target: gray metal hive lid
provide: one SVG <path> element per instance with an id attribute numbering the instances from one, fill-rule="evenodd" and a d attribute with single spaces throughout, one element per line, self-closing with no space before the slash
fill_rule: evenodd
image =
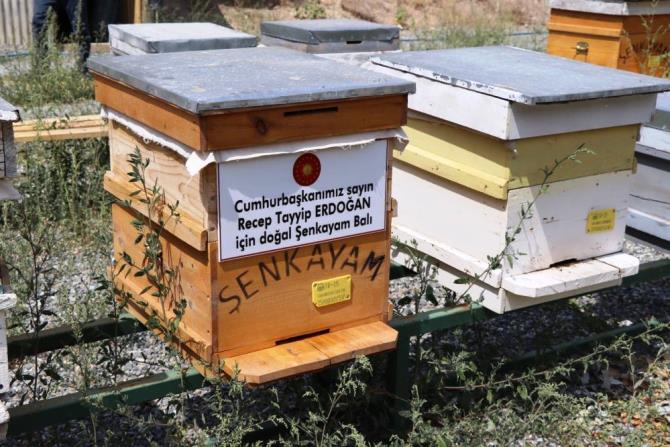
<path id="1" fill-rule="evenodd" d="M 132 56 L 92 56 L 87 63 L 91 71 L 121 82 L 193 113 L 229 109 L 267 106 L 384 95 L 414 93 L 415 83 L 334 61 L 283 48 L 245 48 L 237 49 L 155 54 Z"/>
<path id="2" fill-rule="evenodd" d="M 18 109 L 0 97 L 0 121 L 10 121 L 12 122 L 20 120 L 20 114 Z"/>
<path id="3" fill-rule="evenodd" d="M 399 38 L 399 27 L 392 25 L 385 25 L 361 20 L 339 19 L 318 19 L 314 20 L 295 20 L 262 22 L 261 27 L 261 33 L 268 36 L 289 41 L 315 45 L 321 43 L 329 42 L 366 41 L 392 41 Z"/>
<path id="4" fill-rule="evenodd" d="M 158 23 L 115 25 L 109 25 L 110 41 L 117 40 L 124 42 L 147 53 L 158 53 L 251 47 L 256 46 L 257 41 L 255 36 L 211 23 Z"/>
<path id="5" fill-rule="evenodd" d="M 670 90 L 670 81 L 658 78 L 603 67 L 513 47 L 495 46 L 400 53 L 384 55 L 370 59 L 373 63 L 432 80 L 514 102 L 531 105 L 660 92 Z"/>

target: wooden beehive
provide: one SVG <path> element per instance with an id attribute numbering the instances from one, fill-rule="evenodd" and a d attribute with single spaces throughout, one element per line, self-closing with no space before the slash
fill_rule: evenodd
<path id="1" fill-rule="evenodd" d="M 670 24 L 670 2 L 661 0 L 656 3 L 641 1 L 571 0 L 551 0 L 551 14 L 547 26 L 549 33 L 547 47 L 547 53 L 608 67 L 661 76 L 667 73 L 669 64 L 670 35 L 668 28 Z"/>
<path id="2" fill-rule="evenodd" d="M 416 241 L 417 249 L 436 260 L 442 280 L 458 291 L 468 288 L 453 281 L 464 276 L 480 277 L 479 283 L 470 292 L 496 313 L 613 285 L 637 270 L 638 260 L 621 253 L 638 127 L 650 117 L 658 91 L 670 88 L 669 82 L 509 47 L 485 47 L 385 55 L 372 59 L 376 70 L 417 82 L 417 93 L 409 98 L 410 115 L 406 129 L 411 144 L 402 152 L 396 152 L 393 179 L 399 214 L 393 223 L 394 233 L 404 242 Z M 488 259 L 502 253 L 513 256 L 504 258 L 501 267 L 490 271 Z M 552 169 L 556 161 L 576 155 L 581 163 L 565 161 L 546 179 L 545 169 Z M 521 220 L 522 210 L 531 204 L 533 211 Z M 396 254 L 400 259 L 407 254 L 400 250 Z M 521 232 L 508 241 L 518 227 Z M 577 152 L 586 148 L 593 154 Z"/>
<path id="3" fill-rule="evenodd" d="M 670 240 L 670 96 L 666 94 L 659 94 L 656 111 L 652 120 L 642 127 L 636 151 L 637 165 L 637 171 L 633 179 L 628 220 L 628 226 L 643 232 L 665 240 Z"/>
<path id="4" fill-rule="evenodd" d="M 414 86 L 408 82 L 284 49 L 260 48 L 94 59 L 88 64 L 96 82 L 96 95 L 110 119 L 111 170 L 106 175 L 105 188 L 120 200 L 131 199 L 137 185 L 129 182 L 127 156 L 137 148 L 150 163 L 145 174 L 149 183 L 162 185 L 167 203 L 179 202 L 180 222 L 169 225 L 161 239 L 164 261 L 179 266 L 180 293 L 189 303 L 178 330 L 182 349 L 204 373 L 232 372 L 237 364 L 248 383 L 261 383 L 317 369 L 358 356 L 394 348 L 397 333 L 385 324 L 388 317 L 390 162 L 392 146 L 406 119 L 406 95 Z M 143 247 L 135 242 L 137 233 L 131 223 L 138 213 L 147 216 L 140 203 L 129 208 L 120 204 L 113 207 L 115 253 L 141 259 Z M 145 321 L 161 304 L 144 290 L 147 280 L 131 275 L 117 278 L 119 286 L 132 294 L 131 311 Z M 333 212 L 351 198 L 352 207 Z"/>
<path id="5" fill-rule="evenodd" d="M 117 24 L 108 26 L 110 45 L 114 53 L 120 55 L 132 55 L 192 51 L 255 47 L 258 39 L 254 36 L 212 23 L 159 23 Z"/>
<path id="6" fill-rule="evenodd" d="M 269 46 L 276 46 L 289 48 L 308 53 L 316 54 L 336 60 L 360 65 L 372 55 L 384 52 L 393 52 L 399 50 L 400 36 L 400 27 L 393 25 L 380 24 L 363 20 L 341 19 L 316 19 L 310 20 L 269 21 L 261 23 L 261 44 Z"/>

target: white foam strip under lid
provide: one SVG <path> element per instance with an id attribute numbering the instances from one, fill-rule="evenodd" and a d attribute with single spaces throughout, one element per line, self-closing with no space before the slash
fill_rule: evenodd
<path id="1" fill-rule="evenodd" d="M 389 139 L 395 142 L 394 150 L 403 150 L 408 142 L 408 138 L 401 128 L 382 131 L 369 132 L 284 143 L 280 143 L 208 152 L 197 151 L 114 110 L 103 107 L 101 111 L 101 117 L 119 123 L 147 141 L 172 150 L 187 160 L 185 165 L 189 174 L 193 176 L 199 172 L 206 166 L 212 163 L 224 163 L 245 160 L 254 158 L 337 148 L 348 149 L 359 148 L 381 139 Z"/>
<path id="2" fill-rule="evenodd" d="M 15 122 L 20 120 L 20 116 L 17 112 L 5 111 L 0 110 L 0 121 L 8 121 Z"/>

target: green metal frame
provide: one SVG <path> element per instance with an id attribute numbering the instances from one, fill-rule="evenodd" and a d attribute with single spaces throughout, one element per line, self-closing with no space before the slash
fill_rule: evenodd
<path id="1" fill-rule="evenodd" d="M 122 383 L 113 387 L 91 390 L 45 400 L 9 409 L 10 417 L 8 436 L 39 430 L 48 426 L 88 417 L 93 406 L 115 409 L 122 403 L 131 405 L 158 399 L 170 394 L 196 389 L 206 385 L 206 380 L 195 369 L 191 368 L 181 373 L 172 371 Z M 396 317 L 388 323 L 398 331 L 397 349 L 390 354 L 388 366 L 388 390 L 396 399 L 394 426 L 400 428 L 402 423 L 397 413 L 406 407 L 410 396 L 410 356 L 411 338 L 430 333 L 468 325 L 498 316 L 478 305 L 473 305 L 444 309 L 439 309 L 406 317 Z M 119 319 L 106 318 L 83 325 L 81 329 L 81 337 L 77 338 L 71 327 L 61 327 L 43 331 L 36 337 L 30 333 L 8 339 L 8 353 L 10 359 L 58 349 L 80 343 L 88 343 L 145 331 L 145 327 L 128 314 L 122 314 Z M 563 353 L 609 339 L 627 333 L 640 332 L 652 321 L 614 330 L 562 344 L 541 352 L 533 352 L 521 357 L 519 361 L 531 361 L 539 356 Z M 670 260 L 662 260 L 642 265 L 637 275 L 624 279 L 623 286 L 670 277 Z M 249 436 L 249 440 L 264 439 L 268 433 L 277 431 L 277 427 L 271 426 Z M 391 279 L 410 275 L 411 271 L 397 265 L 392 268 Z"/>

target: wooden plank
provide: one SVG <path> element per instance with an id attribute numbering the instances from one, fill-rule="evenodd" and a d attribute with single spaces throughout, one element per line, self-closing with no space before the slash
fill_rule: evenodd
<path id="1" fill-rule="evenodd" d="M 102 138 L 107 137 L 107 125 L 99 115 L 75 116 L 67 119 L 57 118 L 51 118 L 39 120 L 32 120 L 15 123 L 14 126 L 15 142 L 19 143 L 24 143 L 38 140 L 45 141 L 97 138 Z"/>
<path id="2" fill-rule="evenodd" d="M 331 101 L 280 107 L 251 109 L 204 116 L 202 122 L 203 129 L 207 143 L 207 150 L 215 150 L 325 137 L 396 128 L 406 124 L 406 95 L 391 95 L 369 98 Z"/>
<path id="3" fill-rule="evenodd" d="M 574 262 L 552 268 L 519 275 L 506 276 L 503 281 L 503 288 L 507 291 L 520 296 L 535 298 L 550 296 L 565 292 L 571 292 L 576 289 L 610 282 L 622 278 L 622 274 L 619 269 L 594 259 Z"/>
<path id="4" fill-rule="evenodd" d="M 199 225 L 200 224 L 186 212 L 180 211 L 179 219 L 174 219 L 166 224 L 165 229 L 166 230 L 197 250 L 204 252 L 207 248 L 208 234 L 206 229 Z M 104 177 L 104 189 L 115 197 L 121 201 L 126 201 L 137 202 L 137 197 L 130 195 L 138 189 L 130 188 L 126 178 L 120 177 L 116 174 L 112 172 L 107 172 Z M 160 219 L 166 219 L 169 215 L 166 210 L 157 210 L 156 215 L 153 216 L 153 222 L 158 223 Z M 148 211 L 141 205 L 134 208 L 147 218 L 149 217 Z"/>
<path id="5" fill-rule="evenodd" d="M 202 116 L 191 114 L 125 85 L 95 74 L 96 99 L 103 104 L 164 134 L 196 150 L 203 151 L 220 150 L 339 135 L 401 127 L 406 121 L 406 95 L 394 95 L 282 106 L 236 110 L 207 114 Z"/>
<path id="6" fill-rule="evenodd" d="M 237 260 L 218 264 L 213 295 L 218 299 L 217 320 L 218 326 L 218 352 L 225 356 L 232 356 L 274 345 L 278 341 L 312 334 L 330 329 L 336 326 L 366 319 L 382 320 L 387 311 L 389 241 L 386 232 L 366 235 Z M 352 300 L 318 308 L 312 302 L 312 282 L 347 275 L 352 275 Z"/>
<path id="7" fill-rule="evenodd" d="M 93 74 L 95 82 L 95 91 L 96 99 L 105 106 L 120 112 L 146 125 L 155 129 L 196 150 L 205 150 L 204 137 L 200 128 L 200 121 L 198 117 L 122 84 L 101 76 Z"/>
<path id="8" fill-rule="evenodd" d="M 330 365 L 329 358 L 306 340 L 302 340 L 237 356 L 221 357 L 224 372 L 232 376 L 236 367 L 241 371 L 238 378 L 252 384 L 261 384 L 296 375 L 323 369 Z"/>
<path id="9" fill-rule="evenodd" d="M 186 299 L 188 304 L 180 328 L 191 338 L 207 345 L 211 345 L 212 327 L 211 302 L 212 298 L 208 267 L 208 253 L 198 251 L 165 231 L 161 238 L 165 268 L 172 268 L 178 272 L 173 297 Z M 114 236 L 114 253 L 117 263 L 117 272 L 123 262 L 121 254 L 125 252 L 137 263 L 141 263 L 144 258 L 143 244 L 134 242 L 138 233 L 131 224 L 131 220 L 142 217 L 115 203 L 112 207 L 112 220 Z M 128 288 L 131 293 L 135 294 L 149 285 L 145 277 L 134 277 L 135 269 L 114 278 Z M 159 300 L 151 295 L 155 288 L 136 298 L 147 303 L 147 307 L 162 315 L 163 308 Z M 174 301 L 168 300 L 166 311 L 167 318 L 173 318 Z"/>
<path id="10" fill-rule="evenodd" d="M 185 168 L 185 159 L 173 151 L 146 141 L 121 125 L 112 122 L 110 126 L 110 169 L 119 180 L 127 180 L 130 169 L 128 157 L 138 149 L 143 159 L 150 161 L 145 171 L 145 179 L 149 185 L 157 184 L 161 187 L 169 204 L 178 204 L 178 212 L 186 218 L 187 228 L 180 230 L 192 233 L 185 241 L 200 250 L 204 250 L 201 233 L 205 231 L 206 241 L 210 242 L 218 240 L 217 227 L 217 201 L 216 168 L 214 164 L 207 166 L 192 177 Z M 127 188 L 139 188 L 128 184 Z"/>
<path id="11" fill-rule="evenodd" d="M 252 384 L 261 384 L 293 376 L 301 373 L 312 372 L 349 360 L 361 355 L 369 355 L 389 350 L 395 348 L 398 332 L 382 322 L 374 322 L 307 338 L 242 355 L 223 358 L 225 372 L 231 376 L 236 366 L 240 369 L 240 379 Z"/>
<path id="12" fill-rule="evenodd" d="M 332 364 L 340 363 L 361 356 L 365 356 L 393 349 L 395 348 L 398 334 L 396 330 L 392 328 L 383 322 L 374 322 L 368 324 L 358 325 L 347 329 L 336 331 L 306 339 L 311 345 L 327 356 Z"/>

